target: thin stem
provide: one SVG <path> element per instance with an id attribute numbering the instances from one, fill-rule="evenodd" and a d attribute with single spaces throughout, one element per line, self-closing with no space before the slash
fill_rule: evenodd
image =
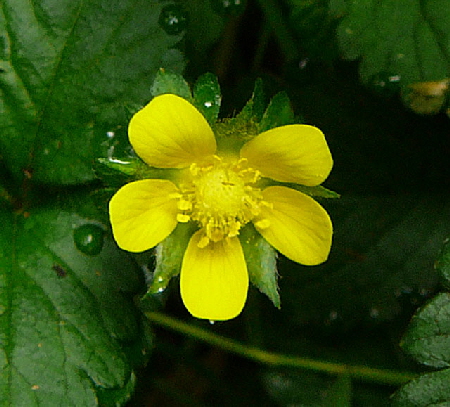
<path id="1" fill-rule="evenodd" d="M 162 313 L 154 312 L 145 312 L 147 318 L 153 322 L 168 329 L 184 334 L 225 350 L 242 356 L 260 363 L 275 366 L 293 367 L 338 375 L 347 374 L 353 379 L 391 385 L 395 386 L 402 385 L 418 376 L 413 373 L 393 370 L 372 368 L 367 366 L 349 365 L 329 362 L 289 355 L 269 352 L 253 346 L 248 346 L 228 338 L 223 337 L 204 329 L 186 323 Z"/>

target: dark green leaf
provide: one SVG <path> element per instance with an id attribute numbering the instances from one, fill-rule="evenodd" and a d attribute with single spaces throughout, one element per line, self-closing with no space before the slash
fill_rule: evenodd
<path id="1" fill-rule="evenodd" d="M 126 404 L 126 403 L 132 396 L 135 390 L 136 382 L 136 378 L 133 373 L 130 378 L 124 387 L 116 389 L 109 389 L 97 388 L 98 403 L 100 407 L 118 407 Z"/>
<path id="2" fill-rule="evenodd" d="M 111 389 L 128 388 L 128 395 L 133 387 L 132 372 L 132 363 L 121 343 L 126 342 L 131 352 L 138 345 L 142 360 L 142 342 L 140 338 L 139 315 L 133 304 L 131 296 L 139 289 L 139 277 L 133 264 L 127 256 L 119 250 L 109 236 L 103 236 L 103 244 L 92 251 L 80 250 L 77 233 L 80 228 L 97 227 L 103 231 L 107 227 L 84 213 L 95 213 L 86 196 L 80 196 L 79 200 L 53 199 L 54 204 L 14 215 L 2 210 L 0 214 L 2 229 L 0 240 L 0 277 L 3 288 L 0 295 L 0 330 L 2 334 L 0 341 L 4 362 L 1 372 L 0 399 L 7 405 L 23 407 L 62 405 L 66 406 L 97 405 L 96 388 L 100 386 L 106 394 Z"/>
<path id="3" fill-rule="evenodd" d="M 278 273 L 276 265 L 276 252 L 264 238 L 256 232 L 256 231 L 250 224 L 242 229 L 240 234 L 240 238 L 247 264 L 250 280 L 262 293 L 266 294 L 273 303 L 275 307 L 280 308 L 280 296 L 278 290 Z"/>
<path id="4" fill-rule="evenodd" d="M 448 289 L 450 286 L 450 239 L 446 239 L 445 241 L 439 257 L 435 265 L 436 268 L 444 279 L 444 283 Z"/>
<path id="5" fill-rule="evenodd" d="M 197 108 L 205 117 L 210 124 L 216 123 L 220 109 L 222 96 L 219 83 L 216 76 L 210 73 L 207 73 L 199 77 L 194 86 L 193 92 L 194 94 L 194 104 Z"/>
<path id="6" fill-rule="evenodd" d="M 408 90 L 408 86 L 416 82 L 436 83 L 450 77 L 450 13 L 448 13 L 448 2 L 444 0 L 415 0 L 407 2 L 402 2 L 394 0 L 366 0 L 348 2 L 347 14 L 342 20 L 337 31 L 339 44 L 345 58 L 353 60 L 361 57 L 360 74 L 364 83 L 369 83 L 371 79 L 384 72 L 389 72 L 396 77 L 400 78 L 403 90 Z M 448 83 L 443 90 L 443 96 L 436 106 L 436 98 L 431 98 L 432 106 L 425 107 L 430 103 L 426 95 L 421 101 L 412 99 L 409 90 L 403 97 L 408 106 L 419 113 L 437 113 L 444 102 Z M 433 93 L 427 95 L 433 97 Z"/>
<path id="7" fill-rule="evenodd" d="M 400 390 L 395 393 L 392 399 L 392 407 L 415 407 L 448 406 L 450 403 L 450 388 L 449 384 L 450 380 L 450 369 L 444 369 L 446 370 L 425 374 L 403 386 Z"/>
<path id="8" fill-rule="evenodd" d="M 157 1 L 137 0 L 94 0 L 89 2 L 49 0 L 36 3 L 20 0 L 4 0 L 0 13 L 0 33 L 2 40 L 0 54 L 0 67 L 3 71 L 0 77 L 1 96 L 0 121 L 0 153 L 16 178 L 23 178 L 23 170 L 38 182 L 72 184 L 94 180 L 92 165 L 94 157 L 94 145 L 98 142 L 93 131 L 94 122 L 108 130 L 119 124 L 124 125 L 123 106 L 129 103 L 144 104 L 150 97 L 150 86 L 154 73 L 161 67 L 178 70 L 184 68 L 181 52 L 171 48 L 180 41 L 181 36 L 167 35 L 158 23 L 163 5 Z"/>
<path id="9" fill-rule="evenodd" d="M 450 293 L 441 293 L 432 300 L 417 313 L 414 316 L 402 341 L 402 347 L 418 361 L 423 364 L 437 368 L 450 367 Z"/>

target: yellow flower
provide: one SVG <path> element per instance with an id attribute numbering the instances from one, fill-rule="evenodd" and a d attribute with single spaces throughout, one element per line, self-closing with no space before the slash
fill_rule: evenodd
<path id="1" fill-rule="evenodd" d="M 319 129 L 306 125 L 288 125 L 265 131 L 247 142 L 239 152 L 219 151 L 213 131 L 201 113 L 187 101 L 173 94 L 165 94 L 156 97 L 133 117 L 129 125 L 129 139 L 135 151 L 145 163 L 152 167 L 172 169 L 170 179 L 142 179 L 123 186 L 111 199 L 109 207 L 111 224 L 116 242 L 122 249 L 132 252 L 140 252 L 152 248 L 169 236 L 179 223 L 192 222 L 199 228 L 191 237 L 182 262 L 180 281 L 182 299 L 189 312 L 197 318 L 213 320 L 227 320 L 237 316 L 245 304 L 249 282 L 247 267 L 239 237 L 239 230 L 251 221 L 257 231 L 277 250 L 293 261 L 307 265 L 315 265 L 327 260 L 331 244 L 332 226 L 328 213 L 313 199 L 302 193 L 284 186 L 264 186 L 268 178 L 283 183 L 295 183 L 312 186 L 322 183 L 332 169 L 332 158 L 323 134 Z"/>

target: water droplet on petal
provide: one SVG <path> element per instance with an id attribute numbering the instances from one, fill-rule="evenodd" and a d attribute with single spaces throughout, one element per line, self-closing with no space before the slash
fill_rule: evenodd
<path id="1" fill-rule="evenodd" d="M 78 250 L 85 254 L 90 255 L 98 255 L 101 251 L 103 247 L 104 239 L 104 229 L 98 225 L 94 224 L 85 224 L 78 227 L 74 230 L 74 241 L 76 246 Z"/>
<path id="2" fill-rule="evenodd" d="M 183 8 L 179 5 L 172 4 L 164 7 L 161 12 L 159 19 L 159 24 L 164 30 L 167 34 L 172 35 L 177 35 L 186 29 L 188 20 L 187 21 L 187 16 Z"/>

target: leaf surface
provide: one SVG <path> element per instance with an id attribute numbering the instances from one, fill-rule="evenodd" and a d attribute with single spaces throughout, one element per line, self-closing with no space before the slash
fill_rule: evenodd
<path id="1" fill-rule="evenodd" d="M 0 213 L 2 232 L 0 239 L 0 311 L 0 347 L 1 351 L 0 398 L 6 406 L 92 406 L 98 404 L 97 388 L 104 390 L 126 388 L 133 382 L 132 363 L 121 344 L 125 342 L 131 347 L 141 347 L 139 319 L 130 295 L 138 290 L 139 279 L 133 264 L 115 245 L 108 236 L 96 232 L 105 231 L 105 226 L 79 209 L 86 206 L 79 201 L 63 199 L 44 207 L 14 214 L 2 209 Z M 100 239 L 94 253 L 91 246 L 83 245 L 83 239 Z"/>
<path id="2" fill-rule="evenodd" d="M 5 0 L 0 11 L 0 100 L 0 152 L 11 172 L 20 179 L 24 174 L 40 182 L 62 184 L 84 183 L 93 179 L 94 144 L 99 143 L 94 132 L 94 125 L 102 125 L 106 131 L 125 122 L 124 106 L 128 103 L 143 105 L 150 97 L 150 84 L 155 73 L 161 66 L 180 71 L 183 67 L 183 55 L 173 47 L 180 41 L 182 34 L 168 34 L 159 22 L 163 4 L 157 1 L 108 0 L 76 1 L 44 0 L 36 3 L 24 0 Z"/>

